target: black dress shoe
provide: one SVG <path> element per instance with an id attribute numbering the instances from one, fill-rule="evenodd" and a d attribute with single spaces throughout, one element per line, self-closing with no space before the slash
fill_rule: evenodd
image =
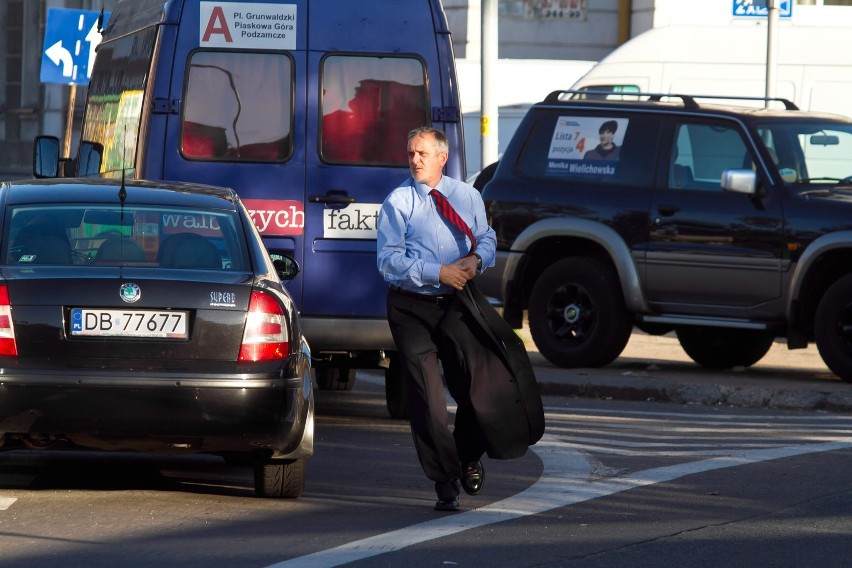
<path id="1" fill-rule="evenodd" d="M 484 482 L 484 468 L 480 460 L 463 464 L 462 468 L 461 485 L 465 492 L 470 495 L 477 495 L 480 491 Z"/>
<path id="2" fill-rule="evenodd" d="M 441 499 L 437 500 L 435 504 L 434 509 L 440 511 L 459 511 L 459 501 L 458 497 L 454 497 L 449 499 Z"/>

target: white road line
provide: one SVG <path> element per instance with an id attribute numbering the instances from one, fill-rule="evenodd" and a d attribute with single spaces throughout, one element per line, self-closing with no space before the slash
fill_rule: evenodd
<path id="1" fill-rule="evenodd" d="M 526 490 L 512 497 L 478 509 L 437 519 L 274 564 L 267 568 L 329 568 L 390 552 L 478 527 L 539 513 L 647 485 L 669 481 L 696 473 L 807 454 L 852 448 L 852 438 L 828 443 L 753 450 L 733 450 L 725 456 L 631 473 L 627 476 L 590 481 L 593 471 L 592 466 L 579 451 L 561 442 L 554 436 L 546 435 L 533 449 L 544 463 L 544 470 L 540 479 Z"/>
<path id="2" fill-rule="evenodd" d="M 17 498 L 8 498 L 0 497 L 0 511 L 7 510 L 11 505 L 17 501 Z"/>

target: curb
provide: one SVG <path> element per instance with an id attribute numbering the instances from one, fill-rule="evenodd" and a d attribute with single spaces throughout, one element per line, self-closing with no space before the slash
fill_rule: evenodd
<path id="1" fill-rule="evenodd" d="M 852 412 L 852 391 L 826 392 L 811 390 L 789 390 L 747 386 L 735 387 L 710 384 L 703 385 L 689 384 L 673 384 L 669 381 L 651 379 L 638 382 L 626 382 L 615 379 L 603 380 L 599 378 L 593 382 L 578 382 L 570 383 L 539 380 L 541 395 L 568 396 L 590 398 L 641 401 L 668 402 L 683 404 L 699 404 L 707 406 L 727 406 L 747 408 L 763 408 L 793 410 L 819 410 L 837 412 Z"/>

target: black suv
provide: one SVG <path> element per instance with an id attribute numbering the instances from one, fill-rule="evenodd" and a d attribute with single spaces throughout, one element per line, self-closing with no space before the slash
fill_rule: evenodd
<path id="1" fill-rule="evenodd" d="M 483 292 L 503 302 L 505 319 L 519 329 L 526 309 L 531 333 L 540 352 L 554 364 L 565 367 L 603 366 L 620 356 L 634 325 L 654 335 L 675 331 L 684 350 L 695 362 L 714 369 L 753 365 L 765 355 L 776 337 L 785 337 L 789 348 L 802 348 L 814 340 L 828 367 L 845 381 L 852 381 L 852 120 L 840 116 L 802 112 L 786 100 L 651 94 L 559 91 L 532 107 L 518 128 L 483 195 L 498 244 L 497 266 L 481 277 Z M 711 99 L 741 99 L 734 103 L 704 104 Z"/>

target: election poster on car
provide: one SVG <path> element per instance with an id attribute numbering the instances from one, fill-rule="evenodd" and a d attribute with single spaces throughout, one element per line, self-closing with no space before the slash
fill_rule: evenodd
<path id="1" fill-rule="evenodd" d="M 608 176 L 615 174 L 617 162 L 620 158 L 621 147 L 629 120 L 622 118 L 600 118 L 561 116 L 557 120 L 549 148 L 547 170 L 550 174 L 563 175 L 567 174 Z"/>

